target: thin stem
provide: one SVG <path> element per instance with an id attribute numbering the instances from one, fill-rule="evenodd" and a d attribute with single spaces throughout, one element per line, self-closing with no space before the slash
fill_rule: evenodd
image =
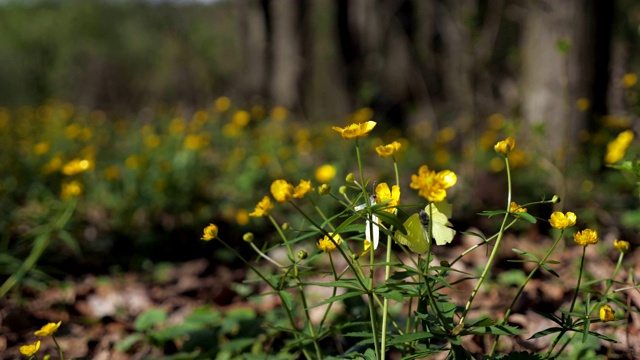
<path id="1" fill-rule="evenodd" d="M 583 246 L 583 248 L 580 265 L 579 272 L 579 276 L 577 282 L 576 288 L 570 306 L 569 313 L 572 313 L 576 302 L 579 291 L 582 276 L 585 257 L 586 251 L 586 246 Z M 552 354 L 553 350 L 558 343 L 562 337 L 567 331 L 567 330 L 563 325 L 563 329 L 558 334 L 551 345 L 546 355 L 547 358 Z M 568 342 L 557 352 L 556 357 L 561 353 L 566 346 Z M 569 341 L 573 338 L 571 337 L 568 341 Z M 570 314 L 567 316 L 571 316 Z"/>
<path id="2" fill-rule="evenodd" d="M 546 261 L 553 251 L 554 251 L 562 237 L 564 229 L 559 235 L 555 241 L 552 246 L 547 252 L 544 257 L 540 260 L 534 269 L 530 272 L 528 276 L 520 287 L 517 293 L 514 297 L 510 305 L 506 311 L 501 323 L 504 324 L 507 322 L 508 318 L 516 303 L 519 298 L 523 292 L 525 288 L 528 283 L 539 269 Z M 491 359 L 496 349 L 500 336 L 501 335 L 497 334 L 495 339 L 491 350 L 489 354 L 489 358 Z"/>
<path id="3" fill-rule="evenodd" d="M 52 334 L 51 336 L 58 350 L 58 355 L 59 353 L 60 360 L 64 360 L 65 358 L 63 352 L 54 335 Z"/>
<path id="4" fill-rule="evenodd" d="M 314 327 L 309 314 L 309 308 L 307 304 L 306 297 L 303 285 L 299 275 L 298 263 L 294 259 L 293 251 L 287 238 L 279 225 L 271 215 L 268 215 L 269 218 L 274 226 L 277 230 L 286 246 L 291 260 L 293 264 L 293 276 L 297 283 L 303 308 L 303 312 L 307 322 L 310 335 L 313 341 L 314 347 L 317 355 L 319 359 L 322 358 L 322 352 L 320 348 Z"/>
<path id="5" fill-rule="evenodd" d="M 464 310 L 459 322 L 460 327 L 464 326 L 464 321 L 471 307 L 472 303 L 488 273 L 497 254 L 503 237 L 509 213 L 511 201 L 512 190 L 510 169 L 509 164 L 508 157 L 505 156 L 505 163 L 507 175 L 508 192 L 507 197 L 507 204 L 506 206 L 507 212 L 504 216 L 495 245 L 492 251 L 485 267 L 474 289 L 473 290 Z"/>

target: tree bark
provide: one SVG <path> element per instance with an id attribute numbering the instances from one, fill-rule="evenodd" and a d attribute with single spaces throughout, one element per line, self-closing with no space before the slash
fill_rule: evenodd
<path id="1" fill-rule="evenodd" d="M 593 2 L 578 0 L 532 0 L 527 3 L 527 14 L 523 25 L 522 50 L 522 75 L 521 88 L 523 117 L 533 128 L 543 124 L 544 138 L 540 140 L 539 149 L 545 155 L 563 172 L 571 162 L 578 150 L 579 140 L 578 133 L 587 127 L 587 112 L 578 110 L 575 105 L 577 100 L 581 98 L 590 99 L 592 92 L 594 47 L 593 14 Z"/>

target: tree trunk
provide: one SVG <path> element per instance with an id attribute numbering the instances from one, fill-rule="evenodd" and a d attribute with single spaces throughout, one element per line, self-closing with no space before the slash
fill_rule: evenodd
<path id="1" fill-rule="evenodd" d="M 576 109 L 576 100 L 583 98 L 590 99 L 592 94 L 594 42 L 593 19 L 595 15 L 593 2 L 578 0 L 557 1 L 553 0 L 532 0 L 527 3 L 528 7 L 523 27 L 522 48 L 522 116 L 533 128 L 543 124 L 544 137 L 538 146 L 540 151 L 545 155 L 564 173 L 578 149 L 580 130 L 586 129 L 587 112 Z"/>
<path id="2" fill-rule="evenodd" d="M 270 87 L 270 95 L 274 104 L 289 108 L 293 108 L 299 105 L 299 82 L 302 69 L 302 57 L 300 39 L 300 34 L 298 24 L 301 14 L 300 10 L 302 5 L 301 1 L 279 0 L 270 0 L 270 11 L 272 22 L 272 41 L 271 45 L 272 63 Z"/>

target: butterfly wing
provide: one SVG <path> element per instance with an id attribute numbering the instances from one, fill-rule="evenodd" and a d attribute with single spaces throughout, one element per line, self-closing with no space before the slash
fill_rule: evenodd
<path id="1" fill-rule="evenodd" d="M 453 239 L 455 235 L 456 231 L 448 226 L 452 225 L 448 220 L 447 215 L 439 211 L 438 207 L 433 204 L 429 204 L 425 209 L 427 216 L 431 213 L 431 216 L 433 220 L 432 235 L 437 245 L 444 245 L 450 243 Z"/>
<path id="2" fill-rule="evenodd" d="M 427 234 L 420 220 L 419 214 L 412 214 L 404 223 L 404 226 L 408 234 L 403 234 L 399 231 L 396 231 L 394 239 L 397 243 L 408 247 L 412 251 L 419 254 L 423 254 L 427 251 L 429 243 L 428 244 Z"/>

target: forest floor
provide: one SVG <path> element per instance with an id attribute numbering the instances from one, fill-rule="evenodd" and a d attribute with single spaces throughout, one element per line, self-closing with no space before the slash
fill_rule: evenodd
<path id="1" fill-rule="evenodd" d="M 36 341 L 32 333 L 48 322 L 63 321 L 56 337 L 67 359 L 80 358 L 99 360 L 129 360 L 159 357 L 164 354 L 160 349 L 147 345 L 136 347 L 134 352 L 122 353 L 114 346 L 135 331 L 134 324 L 137 314 L 154 307 L 165 309 L 171 322 L 178 322 L 194 309 L 203 305 L 210 305 L 224 311 L 239 307 L 253 307 L 259 314 L 280 305 L 274 297 L 263 297 L 261 302 L 251 301 L 234 291 L 233 284 L 247 278 L 246 269 L 232 269 L 205 259 L 196 259 L 181 263 L 168 263 L 147 273 L 123 273 L 104 275 L 85 274 L 68 277 L 65 281 L 40 291 L 23 289 L 0 300 L 0 359 L 20 359 L 19 346 Z M 561 244 L 554 259 L 560 262 L 552 268 L 559 274 L 559 279 L 545 271 L 534 278 L 529 284 L 508 321 L 524 330 L 524 335 L 501 338 L 501 348 L 507 351 L 541 351 L 548 346 L 551 336 L 530 340 L 533 333 L 555 325 L 533 310 L 559 313 L 558 308 L 568 309 L 577 279 L 577 267 L 582 248 L 578 246 Z M 499 274 L 516 269 L 524 270 L 525 274 L 533 268 L 533 264 L 508 262 L 516 256 L 510 249 L 514 248 L 535 253 L 551 244 L 551 239 L 541 238 L 535 241 L 526 241 L 507 235 L 503 244 L 503 251 L 494 268 L 495 276 L 487 281 L 475 300 L 471 318 L 484 314 L 500 319 L 518 288 L 500 283 Z M 640 358 L 640 316 L 636 313 L 626 313 L 623 320 L 607 324 L 593 323 L 590 330 L 599 331 L 616 339 L 618 343 L 612 344 L 604 342 L 597 352 L 609 358 Z M 603 255 L 599 248 L 587 248 L 586 273 L 592 279 L 611 277 L 618 254 Z M 460 270 L 476 274 L 486 261 L 485 248 L 479 248 L 457 264 Z M 464 347 L 476 354 L 486 354 L 492 345 L 490 337 L 464 337 Z M 449 293 L 459 306 L 464 306 L 476 281 L 467 281 Z M 473 244 L 471 239 L 464 237 L 453 247 L 435 252 L 438 259 L 446 259 L 448 254 L 458 254 Z M 637 250 L 626 257 L 617 280 L 627 282 L 629 278 L 629 264 L 637 264 L 640 260 Z M 633 289 L 625 292 L 622 298 L 629 307 L 640 308 L 640 291 Z M 56 354 L 54 343 L 50 338 L 43 338 L 40 353 Z M 592 286 L 597 290 L 605 285 L 600 283 Z M 638 279 L 640 270 L 636 269 L 633 278 Z"/>

